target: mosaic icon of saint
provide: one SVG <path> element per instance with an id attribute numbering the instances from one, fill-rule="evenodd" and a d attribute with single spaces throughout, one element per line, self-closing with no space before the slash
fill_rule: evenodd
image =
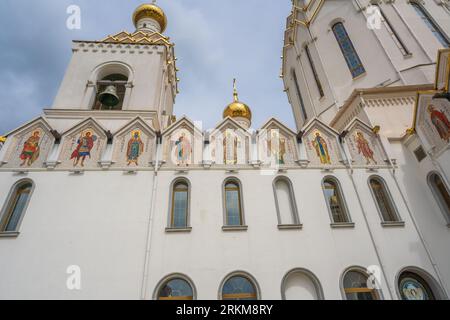
<path id="1" fill-rule="evenodd" d="M 175 143 L 176 148 L 177 164 L 179 166 L 183 166 L 183 165 L 187 166 L 189 165 L 189 161 L 192 151 L 192 147 L 190 142 L 185 133 L 183 132 L 176 142 Z"/>
<path id="2" fill-rule="evenodd" d="M 409 283 L 405 284 L 403 289 L 403 293 L 407 300 L 428 300 L 427 296 L 423 289 L 419 287 L 412 283 Z"/>
<path id="3" fill-rule="evenodd" d="M 314 137 L 313 145 L 316 151 L 318 157 L 319 157 L 322 164 L 331 164 L 331 159 L 329 153 L 328 145 L 325 139 L 321 136 L 320 132 L 317 131 L 315 134 L 315 139 Z"/>
<path id="4" fill-rule="evenodd" d="M 438 132 L 440 138 L 448 143 L 450 142 L 450 122 L 447 117 L 445 113 L 436 109 L 434 105 L 430 104 L 427 109 L 430 116 L 431 121 Z"/>
<path id="5" fill-rule="evenodd" d="M 280 138 L 277 134 L 273 134 L 271 139 L 267 141 L 269 157 L 270 157 L 276 161 L 274 162 L 278 165 L 284 165 L 285 163 L 285 157 L 287 148 L 286 147 L 286 139 L 284 138 Z"/>
<path id="6" fill-rule="evenodd" d="M 141 135 L 140 131 L 134 131 L 133 133 L 132 131 L 132 136 L 129 141 L 127 147 L 127 162 L 128 160 L 127 166 L 131 166 L 129 165 L 134 164 L 137 166 L 139 165 L 138 162 L 140 156 L 144 151 L 144 144 L 141 139 Z"/>
<path id="7" fill-rule="evenodd" d="M 40 135 L 39 131 L 35 131 L 25 142 L 21 153 L 20 158 L 23 162 L 22 161 L 21 166 L 26 166 L 24 165 L 30 166 L 39 158 L 40 150 L 39 141 L 40 143 Z"/>
<path id="8" fill-rule="evenodd" d="M 234 136 L 231 132 L 226 132 L 225 136 L 223 140 L 223 146 L 224 164 L 228 165 L 229 164 L 233 165 L 237 164 L 238 152 L 238 138 Z"/>
<path id="9" fill-rule="evenodd" d="M 372 150 L 368 141 L 364 136 L 362 132 L 358 131 L 356 134 L 355 141 L 357 145 L 358 151 L 358 153 L 362 155 L 366 160 L 368 166 L 373 160 L 374 164 L 377 164 L 377 162 L 374 158 L 374 151 Z"/>
<path id="10" fill-rule="evenodd" d="M 77 146 L 75 150 L 73 152 L 71 156 L 71 161 L 73 158 L 74 162 L 73 166 L 76 167 L 79 163 L 81 159 L 81 166 L 84 167 L 84 164 L 86 157 L 91 157 L 91 151 L 94 146 L 94 143 L 97 139 L 98 138 L 89 131 L 88 131 L 83 135 L 83 133 L 77 141 Z"/>

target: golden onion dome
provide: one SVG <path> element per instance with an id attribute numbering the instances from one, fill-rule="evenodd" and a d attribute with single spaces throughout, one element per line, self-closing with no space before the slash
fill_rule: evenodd
<path id="1" fill-rule="evenodd" d="M 233 95 L 234 97 L 234 101 L 226 107 L 223 113 L 223 118 L 229 117 L 234 118 L 244 118 L 250 121 L 251 123 L 252 117 L 252 113 L 250 107 L 244 103 L 240 102 L 238 98 L 238 93 L 236 87 L 236 80 L 234 80 L 234 91 Z"/>
<path id="2" fill-rule="evenodd" d="M 158 22 L 161 28 L 161 34 L 166 29 L 167 25 L 167 19 L 165 14 L 163 10 L 159 7 L 154 4 L 141 4 L 135 11 L 133 15 L 133 22 L 136 27 L 137 27 L 137 25 L 138 21 L 144 18 L 150 18 Z"/>

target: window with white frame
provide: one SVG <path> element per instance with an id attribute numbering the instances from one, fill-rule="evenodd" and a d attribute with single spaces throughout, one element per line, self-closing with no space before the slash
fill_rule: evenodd
<path id="1" fill-rule="evenodd" d="M 16 184 L 13 188 L 8 198 L 1 217 L 0 222 L 0 233 L 7 233 L 18 232 L 19 225 L 24 215 L 30 199 L 31 194 L 33 187 L 33 182 L 26 180 Z"/>
<path id="2" fill-rule="evenodd" d="M 284 177 L 280 178 L 277 178 L 274 182 L 275 199 L 278 215 L 279 225 L 298 225 L 299 223 L 297 208 L 295 201 L 295 196 L 292 187 L 292 185 L 288 179 Z"/>

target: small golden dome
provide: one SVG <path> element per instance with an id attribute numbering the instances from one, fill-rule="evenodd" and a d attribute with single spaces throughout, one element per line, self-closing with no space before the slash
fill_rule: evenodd
<path id="1" fill-rule="evenodd" d="M 252 113 L 250 107 L 244 103 L 240 102 L 238 98 L 238 93 L 236 87 L 236 80 L 234 80 L 234 91 L 233 95 L 234 97 L 234 101 L 226 107 L 223 113 L 223 118 L 229 117 L 234 118 L 240 118 L 238 117 L 244 118 L 250 121 L 252 120 Z"/>
<path id="2" fill-rule="evenodd" d="M 166 29 L 167 25 L 167 19 L 165 14 L 163 10 L 159 7 L 154 4 L 141 4 L 135 11 L 133 15 L 133 22 L 136 27 L 139 20 L 143 18 L 149 18 L 153 19 L 158 22 L 161 28 L 161 34 Z"/>

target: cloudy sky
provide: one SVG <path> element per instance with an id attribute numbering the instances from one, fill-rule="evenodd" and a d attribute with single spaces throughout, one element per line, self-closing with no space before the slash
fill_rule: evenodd
<path id="1" fill-rule="evenodd" d="M 285 20 L 291 9 L 291 0 L 158 0 L 158 4 L 166 11 L 169 24 L 165 33 L 176 43 L 181 91 L 177 98 L 175 112 L 178 117 L 185 115 L 196 121 L 203 121 L 206 128 L 215 126 L 220 120 L 223 109 L 232 99 L 232 79 L 236 76 L 241 100 L 251 106 L 254 116 L 253 127 L 258 127 L 271 117 L 276 117 L 291 127 L 295 128 L 291 110 L 279 76 L 281 64 L 280 60 Z M 130 17 L 142 0 L 0 0 L 0 17 L 3 27 L 0 33 L 0 60 L 2 64 L 0 71 L 0 81 L 2 85 L 0 92 L 0 135 L 5 133 L 41 114 L 43 109 L 51 106 L 71 56 L 71 40 L 98 40 L 122 30 L 135 31 Z M 70 30 L 66 29 L 67 7 L 74 4 L 81 8 L 81 30 Z"/>

